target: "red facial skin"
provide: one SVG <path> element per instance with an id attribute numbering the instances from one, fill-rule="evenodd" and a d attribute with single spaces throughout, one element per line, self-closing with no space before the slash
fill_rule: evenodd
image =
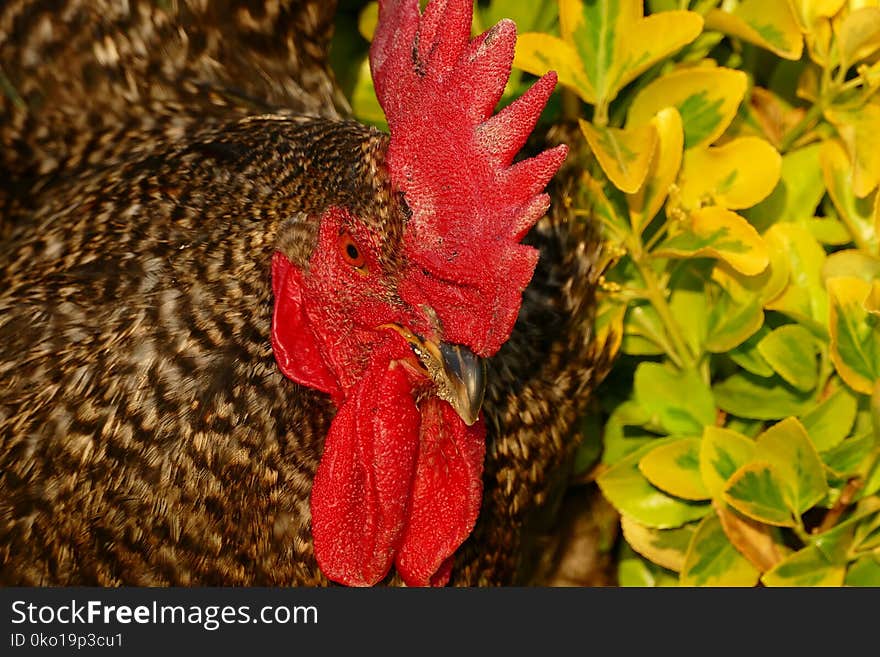
<path id="1" fill-rule="evenodd" d="M 441 338 L 418 304 L 406 304 L 398 297 L 394 277 L 383 271 L 376 256 L 378 241 L 362 223 L 354 221 L 343 209 L 331 208 L 322 218 L 317 244 L 305 272 L 295 268 L 281 252 L 274 255 L 272 272 L 275 301 L 272 332 L 273 350 L 282 373 L 295 381 L 330 394 L 338 409 L 326 438 L 323 456 L 314 480 L 311 500 L 312 528 L 317 560 L 326 577 L 347 585 L 368 586 L 383 580 L 394 562 L 407 585 L 444 585 L 450 576 L 451 556 L 472 530 L 480 507 L 485 436 L 482 419 L 468 428 L 448 403 L 431 394 L 432 384 L 403 337 L 385 326 L 395 322 L 427 338 Z M 354 246 L 359 257 L 352 259 L 347 247 Z"/>
<path id="2" fill-rule="evenodd" d="M 468 428 L 448 403 L 441 401 L 402 336 L 382 326 L 393 322 L 427 339 L 465 345 L 480 357 L 492 356 L 509 337 L 538 258 L 537 251 L 518 242 L 548 209 L 550 197 L 541 192 L 565 159 L 567 148 L 561 145 L 514 165 L 514 157 L 526 141 L 555 85 L 556 75 L 550 72 L 515 102 L 493 116 L 510 74 L 515 45 L 515 27 L 509 19 L 471 40 L 473 0 L 432 0 L 421 15 L 418 0 L 379 0 L 379 20 L 370 53 L 373 81 L 392 133 L 385 160 L 392 188 L 403 194 L 410 210 L 400 247 L 405 261 L 404 272 L 384 273 L 376 258 L 378 238 L 339 209 L 330 209 L 322 219 L 318 243 L 306 271 L 298 271 L 279 253 L 273 261 L 274 312 L 272 338 L 278 366 L 291 379 L 329 393 L 338 407 L 315 479 L 311 500 L 313 536 L 318 564 L 330 579 L 351 585 L 369 585 L 384 579 L 393 561 L 407 585 L 444 584 L 450 576 L 452 554 L 472 530 L 479 510 L 485 430 L 482 419 Z M 356 259 L 345 254 L 351 239 L 360 248 Z M 434 326 L 423 308 L 431 308 L 441 326 Z"/>

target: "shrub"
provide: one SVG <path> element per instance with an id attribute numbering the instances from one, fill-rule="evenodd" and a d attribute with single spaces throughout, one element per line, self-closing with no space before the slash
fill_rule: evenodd
<path id="1" fill-rule="evenodd" d="M 868 0 L 648 0 L 565 0 L 525 3 L 515 0 L 479 2 L 474 28 L 481 30 L 506 15 L 515 19 L 521 32 L 508 97 L 519 95 L 532 75 L 556 69 L 562 86 L 551 121 L 576 120 L 588 149 L 575 214 L 602 223 L 611 256 L 603 283 L 597 333 L 621 352 L 600 394 L 601 450 L 586 439 L 578 466 L 595 474 L 603 495 L 619 510 L 625 543 L 617 564 L 622 585 L 880 585 L 880 246 L 880 2 Z M 372 92 L 364 51 L 342 68 L 341 77 L 359 117 L 381 124 L 382 116 Z M 360 13 L 360 29 L 369 37 L 375 4 Z"/>

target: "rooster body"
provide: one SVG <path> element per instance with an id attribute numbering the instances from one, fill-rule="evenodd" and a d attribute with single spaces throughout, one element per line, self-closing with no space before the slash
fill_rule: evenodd
<path id="1" fill-rule="evenodd" d="M 418 323 L 394 292 L 408 274 L 404 241 L 411 210 L 387 173 L 388 135 L 347 120 L 325 62 L 333 3 L 224 3 L 207 10 L 196 2 L 164 9 L 145 3 L 96 5 L 71 0 L 54 14 L 39 3 L 9 3 L 0 13 L 0 60 L 12 89 L 0 104 L 3 234 L 0 279 L 0 579 L 4 584 L 319 585 L 329 583 L 315 555 L 310 497 L 332 424 L 348 418 L 343 389 L 370 375 L 374 354 L 388 349 L 391 377 L 408 352 L 397 334 L 365 330 L 366 317 L 384 313 Z M 555 207 L 525 238 L 542 252 L 510 338 L 489 361 L 485 402 L 486 461 L 479 521 L 455 558 L 451 581 L 458 585 L 514 582 L 523 521 L 542 502 L 572 450 L 571 429 L 607 364 L 593 346 L 591 332 L 598 243 L 590 229 L 570 223 L 563 207 Z M 323 372 L 279 369 L 278 307 L 285 290 L 278 272 L 305 276 L 301 293 L 318 307 L 323 328 L 318 343 L 338 391 Z M 361 266 L 349 282 L 319 276 L 338 235 L 350 233 L 374 260 L 363 294 L 356 287 Z M 425 406 L 431 394 L 426 373 L 408 372 L 414 399 Z M 384 580 L 401 583 L 393 570 Z"/>

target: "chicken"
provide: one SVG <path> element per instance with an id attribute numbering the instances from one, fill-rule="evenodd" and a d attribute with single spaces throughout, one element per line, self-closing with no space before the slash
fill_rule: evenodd
<path id="1" fill-rule="evenodd" d="M 68 0 L 59 11 L 55 2 L 12 2 L 0 9 L 0 54 L 7 91 L 0 108 L 3 233 L 0 300 L 0 583 L 39 585 L 243 585 L 502 584 L 514 581 L 523 523 L 544 500 L 573 447 L 572 427 L 608 363 L 591 335 L 599 243 L 589 225 L 572 222 L 563 203 L 550 210 L 545 188 L 567 155 L 558 145 L 514 164 L 556 82 L 551 72 L 509 108 L 491 116 L 509 75 L 516 30 L 509 20 L 471 41 L 471 0 L 433 0 L 421 15 L 417 0 L 384 0 L 371 55 L 375 85 L 390 125 L 390 136 L 348 120 L 325 60 L 334 7 L 328 2 L 108 3 Z"/>

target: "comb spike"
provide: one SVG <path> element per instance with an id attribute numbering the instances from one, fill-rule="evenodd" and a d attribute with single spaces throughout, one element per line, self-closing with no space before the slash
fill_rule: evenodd
<path id="1" fill-rule="evenodd" d="M 483 148 L 495 157 L 497 165 L 504 167 L 509 166 L 517 152 L 522 148 L 535 126 L 542 111 L 555 87 L 557 74 L 550 72 L 533 85 L 527 92 L 496 115 L 486 121 L 478 127 L 478 137 Z"/>
<path id="2" fill-rule="evenodd" d="M 507 170 L 503 186 L 512 194 L 516 194 L 518 198 L 531 197 L 541 192 L 546 186 L 549 181 L 556 173 L 567 156 L 568 149 L 567 145 L 561 145 L 545 151 L 532 158 L 517 163 Z"/>
<path id="3" fill-rule="evenodd" d="M 472 16 L 472 0 L 435 0 L 428 4 L 422 18 L 418 35 L 418 49 L 422 64 L 435 76 L 442 76 L 452 70 L 458 61 L 461 54 L 466 48 L 470 40 Z"/>
<path id="4" fill-rule="evenodd" d="M 511 69 L 516 39 L 516 26 L 510 19 L 505 19 L 473 40 L 463 57 L 463 64 L 458 73 L 458 80 L 461 86 L 466 89 L 467 101 L 471 108 L 470 116 L 475 123 L 483 122 L 489 117 L 503 94 Z"/>
<path id="5" fill-rule="evenodd" d="M 493 354 L 508 336 L 519 310 L 522 290 L 528 285 L 538 256 L 536 250 L 517 243 L 547 209 L 547 196 L 540 194 L 568 152 L 564 146 L 546 151 L 534 158 L 509 166 L 515 155 L 533 129 L 556 83 L 556 74 L 547 74 L 520 99 L 493 119 L 491 115 L 510 76 L 517 34 L 512 21 L 503 21 L 479 37 L 469 39 L 473 0 L 432 0 L 420 15 L 417 0 L 379 0 L 379 22 L 370 55 L 375 87 L 392 133 L 385 162 L 393 188 L 402 193 L 412 213 L 406 224 L 402 244 L 409 263 L 404 299 L 424 304 L 425 290 L 434 285 L 436 294 L 428 296 L 443 325 L 446 339 L 462 341 L 483 357 Z"/>
<path id="6" fill-rule="evenodd" d="M 524 208 L 521 215 L 517 217 L 511 228 L 511 236 L 513 240 L 519 242 L 542 216 L 546 213 L 550 206 L 550 196 L 547 194 L 541 194 L 533 198 Z"/>

